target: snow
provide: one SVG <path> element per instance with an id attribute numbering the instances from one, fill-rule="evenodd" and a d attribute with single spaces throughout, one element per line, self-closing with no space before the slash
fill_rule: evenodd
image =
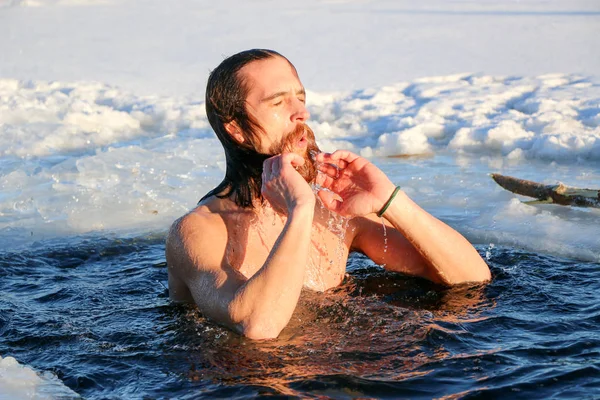
<path id="1" fill-rule="evenodd" d="M 224 174 L 224 154 L 208 124 L 201 99 L 169 96 L 139 96 L 105 84 L 78 82 L 71 83 L 4 80 L 0 80 L 0 183 L 3 188 L 0 198 L 0 234 L 6 247 L 54 236 L 102 231 L 165 230 L 173 220 L 190 209 L 201 196 L 217 184 Z M 427 188 L 430 197 L 439 194 L 431 209 L 446 206 L 447 197 L 463 196 L 462 188 L 453 181 L 478 167 L 469 182 L 482 185 L 489 180 L 487 173 L 515 169 L 522 170 L 523 178 L 537 178 L 552 184 L 561 178 L 571 185 L 597 187 L 600 156 L 600 85 L 589 78 L 568 74 L 525 78 L 461 75 L 422 79 L 358 91 L 321 93 L 308 91 L 308 99 L 312 125 L 322 150 L 349 149 L 385 165 L 391 160 L 400 165 L 408 158 L 431 160 L 417 196 Z M 490 192 L 477 193 L 478 205 L 494 204 L 484 228 L 471 238 L 476 242 L 486 241 L 499 226 L 490 223 L 507 200 L 497 200 L 498 187 Z M 571 227 L 566 240 L 573 248 L 560 254 L 574 255 L 588 241 L 588 254 L 594 254 L 598 247 L 598 235 Z M 531 231 L 521 229 L 518 221 L 515 240 L 498 242 L 517 245 L 521 238 L 531 238 Z M 386 170 L 390 176 L 404 186 L 408 177 L 403 173 Z M 533 213 L 534 228 L 546 232 L 546 222 Z M 553 177 L 556 171 L 548 171 L 548 165 L 563 165 L 562 176 Z M 461 220 L 458 228 L 466 231 L 473 221 Z M 459 207 L 478 209 L 472 199 Z M 431 179 L 445 173 L 445 180 L 433 183 Z M 584 169 L 591 171 L 587 178 L 579 176 Z M 449 193 L 439 196 L 443 186 Z M 454 163 L 463 169 L 454 171 Z M 508 225 L 502 229 L 515 230 Z"/>
<path id="2" fill-rule="evenodd" d="M 203 94 L 208 72 L 226 56 L 247 48 L 260 47 L 276 49 L 291 59 L 300 71 L 306 87 L 319 92 L 372 88 L 423 77 L 467 73 L 494 75 L 536 76 L 548 73 L 578 73 L 586 76 L 596 74 L 600 63 L 600 3 L 595 0 L 505 0 L 501 1 L 435 0 L 416 2 L 408 0 L 369 0 L 280 2 L 264 0 L 248 2 L 233 0 L 212 1 L 108 0 L 104 1 L 62 0 L 0 0 L 0 76 L 24 80 L 67 81 L 92 80 L 118 86 L 139 94 L 188 95 Z"/>
<path id="3" fill-rule="evenodd" d="M 18 400 L 33 399 L 39 400 L 64 399 L 78 399 L 81 397 L 64 385 L 54 374 L 47 372 L 40 374 L 26 366 L 19 364 L 17 360 L 12 357 L 0 357 L 0 399 Z"/>

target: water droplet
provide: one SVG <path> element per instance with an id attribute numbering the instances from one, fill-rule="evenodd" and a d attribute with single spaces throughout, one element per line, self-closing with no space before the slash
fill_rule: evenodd
<path id="1" fill-rule="evenodd" d="M 383 252 L 384 254 L 387 253 L 388 244 L 387 231 L 385 221 L 383 217 L 381 217 L 381 220 L 383 229 L 384 243 L 384 247 Z M 381 266 L 385 267 L 386 264 L 385 263 Z M 385 259 L 385 256 L 384 257 Z"/>
<path id="2" fill-rule="evenodd" d="M 489 261 L 492 255 L 492 250 L 494 249 L 495 245 L 492 243 L 490 243 L 488 247 L 488 249 L 486 249 L 485 255 L 485 259 Z"/>

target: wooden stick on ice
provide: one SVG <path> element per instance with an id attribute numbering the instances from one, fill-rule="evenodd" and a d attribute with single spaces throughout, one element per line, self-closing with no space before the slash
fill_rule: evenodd
<path id="1" fill-rule="evenodd" d="M 583 189 L 565 186 L 561 182 L 557 185 L 546 185 L 535 182 L 497 174 L 490 174 L 495 182 L 505 189 L 520 195 L 536 198 L 539 202 L 563 205 L 573 205 L 581 207 L 591 207 L 600 208 L 600 190 L 592 189 Z"/>

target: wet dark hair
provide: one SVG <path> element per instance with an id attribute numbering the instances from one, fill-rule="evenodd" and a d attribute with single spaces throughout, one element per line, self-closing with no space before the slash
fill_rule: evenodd
<path id="1" fill-rule="evenodd" d="M 213 195 L 219 198 L 225 198 L 233 194 L 233 200 L 239 206 L 245 208 L 253 208 L 253 199 L 262 199 L 261 193 L 263 162 L 272 155 L 258 153 L 257 149 L 260 142 L 260 135 L 263 131 L 259 124 L 246 109 L 246 100 L 249 90 L 248 82 L 239 72 L 244 66 L 252 62 L 277 57 L 286 59 L 295 72 L 295 67 L 283 56 L 276 51 L 264 49 L 251 49 L 233 55 L 225 59 L 210 73 L 207 85 L 205 106 L 208 119 L 211 126 L 224 148 L 226 160 L 226 170 L 225 177 L 221 183 L 202 198 L 200 202 Z M 225 125 L 235 121 L 245 140 L 241 143 L 237 142 L 227 131 Z"/>

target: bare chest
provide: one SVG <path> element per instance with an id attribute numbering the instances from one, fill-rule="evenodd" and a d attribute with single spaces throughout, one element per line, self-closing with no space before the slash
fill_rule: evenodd
<path id="1" fill-rule="evenodd" d="M 348 222 L 338 219 L 329 219 L 315 218 L 311 231 L 311 243 L 305 273 L 304 286 L 312 290 L 323 291 L 339 285 L 344 277 L 351 240 L 348 236 Z M 252 277 L 264 264 L 285 224 L 284 218 L 277 216 L 268 216 L 264 218 L 258 218 L 248 222 L 238 222 L 236 230 L 230 230 L 226 252 L 227 263 L 235 268 L 248 278 Z M 295 265 L 294 260 L 290 260 L 290 266 Z"/>

